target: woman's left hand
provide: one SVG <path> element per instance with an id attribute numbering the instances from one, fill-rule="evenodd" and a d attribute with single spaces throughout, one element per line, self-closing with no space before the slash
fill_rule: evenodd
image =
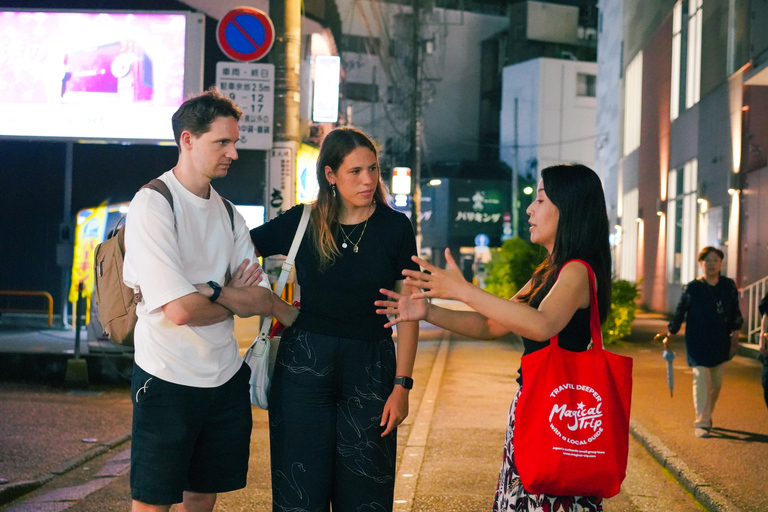
<path id="1" fill-rule="evenodd" d="M 411 259 L 427 271 L 421 272 L 404 269 L 403 273 L 406 277 L 404 284 L 423 290 L 412 295 L 413 299 L 430 298 L 436 298 L 457 300 L 464 301 L 464 291 L 473 285 L 466 280 L 451 254 L 450 249 L 445 249 L 445 256 L 447 264 L 445 270 L 435 266 L 413 255 Z"/>
<path id="2" fill-rule="evenodd" d="M 401 424 L 408 415 L 409 411 L 409 391 L 401 386 L 395 385 L 392 392 L 388 398 L 383 410 L 380 426 L 386 427 L 380 437 L 384 437 L 392 432 L 397 426 Z"/>

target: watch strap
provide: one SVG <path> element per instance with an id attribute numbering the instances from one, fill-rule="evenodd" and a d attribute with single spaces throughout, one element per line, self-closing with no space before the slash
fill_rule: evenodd
<path id="1" fill-rule="evenodd" d="M 410 389 L 409 390 L 413 388 L 413 384 L 414 382 L 412 378 L 405 376 L 397 376 L 399 377 L 395 377 L 393 384 L 396 385 L 400 385 L 406 389 Z"/>

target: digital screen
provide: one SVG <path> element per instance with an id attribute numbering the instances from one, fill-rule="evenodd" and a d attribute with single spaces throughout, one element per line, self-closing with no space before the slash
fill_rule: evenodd
<path id="1" fill-rule="evenodd" d="M 202 85 L 204 15 L 188 13 L 69 12 L 0 11 L 0 137 L 27 138 L 31 137 L 149 142 L 173 141 L 170 118 L 187 95 L 201 91 Z"/>

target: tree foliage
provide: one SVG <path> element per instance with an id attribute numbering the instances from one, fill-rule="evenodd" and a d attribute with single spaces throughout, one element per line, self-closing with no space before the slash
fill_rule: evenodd
<path id="1" fill-rule="evenodd" d="M 486 280 L 486 291 L 503 298 L 508 299 L 517 293 L 528 281 L 536 268 L 546 257 L 546 251 L 539 246 L 518 237 L 514 237 L 504 242 L 500 248 L 492 253 L 491 260 L 488 265 L 488 276 Z"/>
<path id="2" fill-rule="evenodd" d="M 637 308 L 636 300 L 639 296 L 638 284 L 623 280 L 614 280 L 612 283 L 612 293 L 610 310 L 607 318 L 602 327 L 604 344 L 614 344 L 626 336 L 630 334 L 633 321 L 634 321 Z"/>

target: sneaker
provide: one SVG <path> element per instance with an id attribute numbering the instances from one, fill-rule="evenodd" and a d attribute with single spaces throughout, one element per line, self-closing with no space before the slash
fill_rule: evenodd
<path id="1" fill-rule="evenodd" d="M 694 432 L 696 437 L 701 438 L 706 438 L 710 437 L 709 430 L 704 428 L 697 427 Z"/>

